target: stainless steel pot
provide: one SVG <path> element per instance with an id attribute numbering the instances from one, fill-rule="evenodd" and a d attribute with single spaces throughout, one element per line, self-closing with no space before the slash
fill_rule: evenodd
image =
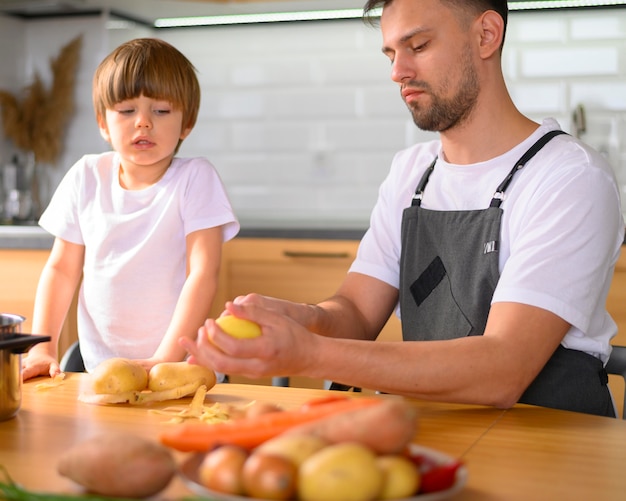
<path id="1" fill-rule="evenodd" d="M 21 404 L 22 377 L 21 366 L 21 355 L 34 345 L 40 342 L 50 341 L 50 337 L 25 334 L 21 334 L 21 325 L 26 319 L 20 315 L 1 313 L 0 318 L 0 421 L 14 417 L 17 413 Z"/>

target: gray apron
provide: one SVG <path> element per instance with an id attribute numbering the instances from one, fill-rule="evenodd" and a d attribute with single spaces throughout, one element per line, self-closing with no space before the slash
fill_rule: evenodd
<path id="1" fill-rule="evenodd" d="M 421 208 L 421 202 L 424 190 L 436 163 L 437 157 L 423 175 L 417 188 L 411 206 L 404 210 L 402 220 L 402 246 L 400 268 L 400 303 L 403 337 L 404 341 L 441 340 L 484 334 L 492 297 L 499 279 L 499 261 L 500 229 L 502 210 L 500 206 L 505 192 L 515 174 L 553 137 L 564 132 L 552 130 L 538 140 L 520 159 L 498 187 L 489 207 L 485 209 L 462 211 L 438 211 Z M 559 346 L 541 372 L 521 397 L 520 402 L 542 406 L 614 417 L 615 413 L 607 385 L 608 377 L 600 360 L 588 354 Z"/>

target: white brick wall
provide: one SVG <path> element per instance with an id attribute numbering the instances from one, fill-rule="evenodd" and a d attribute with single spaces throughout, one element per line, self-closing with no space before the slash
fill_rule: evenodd
<path id="1" fill-rule="evenodd" d="M 416 130 L 389 76 L 390 65 L 380 51 L 380 33 L 357 20 L 230 27 L 172 29 L 150 32 L 146 28 L 106 31 L 103 19 L 93 18 L 25 22 L 0 17 L 0 85 L 14 87 L 27 82 L 34 68 L 46 69 L 47 60 L 79 31 L 87 38 L 79 82 L 79 109 L 70 129 L 66 152 L 60 166 L 52 170 L 51 186 L 81 154 L 106 148 L 95 127 L 90 97 L 91 73 L 104 54 L 123 40 L 140 36 L 158 36 L 174 44 L 195 63 L 204 90 L 198 124 L 181 149 L 181 155 L 205 155 L 216 165 L 229 191 L 235 209 L 244 223 L 252 224 L 295 220 L 304 225 L 365 225 L 394 151 L 434 135 Z M 511 13 L 504 55 L 505 74 L 513 97 L 521 110 L 538 120 L 545 116 L 554 116 L 570 131 L 572 110 L 581 103 L 587 110 L 588 132 L 582 137 L 609 157 L 622 183 L 626 187 L 626 9 L 602 9 L 594 10 Z M 6 49 L 5 39 L 13 41 L 23 39 L 25 58 Z M 4 161 L 9 149 L 0 150 L 0 161 Z M 16 73 L 23 76 L 21 82 L 15 80 Z"/>

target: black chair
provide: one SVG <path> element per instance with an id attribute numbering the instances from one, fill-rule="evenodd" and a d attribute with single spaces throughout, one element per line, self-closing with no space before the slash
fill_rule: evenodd
<path id="1" fill-rule="evenodd" d="M 75 341 L 67 350 L 64 354 L 60 362 L 60 367 L 63 372 L 85 372 L 85 368 L 81 353 L 80 352 L 79 342 Z"/>
<path id="2" fill-rule="evenodd" d="M 608 374 L 618 375 L 623 377 L 626 385 L 626 346 L 614 345 L 608 362 L 607 361 L 606 370 Z M 622 419 L 626 419 L 626 388 L 625 386 L 624 399 L 624 407 L 621 411 Z"/>

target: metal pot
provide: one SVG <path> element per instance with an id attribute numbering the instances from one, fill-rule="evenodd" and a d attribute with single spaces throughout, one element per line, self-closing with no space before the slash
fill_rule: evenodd
<path id="1" fill-rule="evenodd" d="M 17 413 L 21 404 L 22 376 L 21 367 L 21 355 L 34 345 L 40 342 L 50 341 L 50 336 L 42 336 L 21 334 L 21 325 L 26 319 L 20 315 L 1 313 L 0 318 L 0 421 L 14 417 Z"/>

